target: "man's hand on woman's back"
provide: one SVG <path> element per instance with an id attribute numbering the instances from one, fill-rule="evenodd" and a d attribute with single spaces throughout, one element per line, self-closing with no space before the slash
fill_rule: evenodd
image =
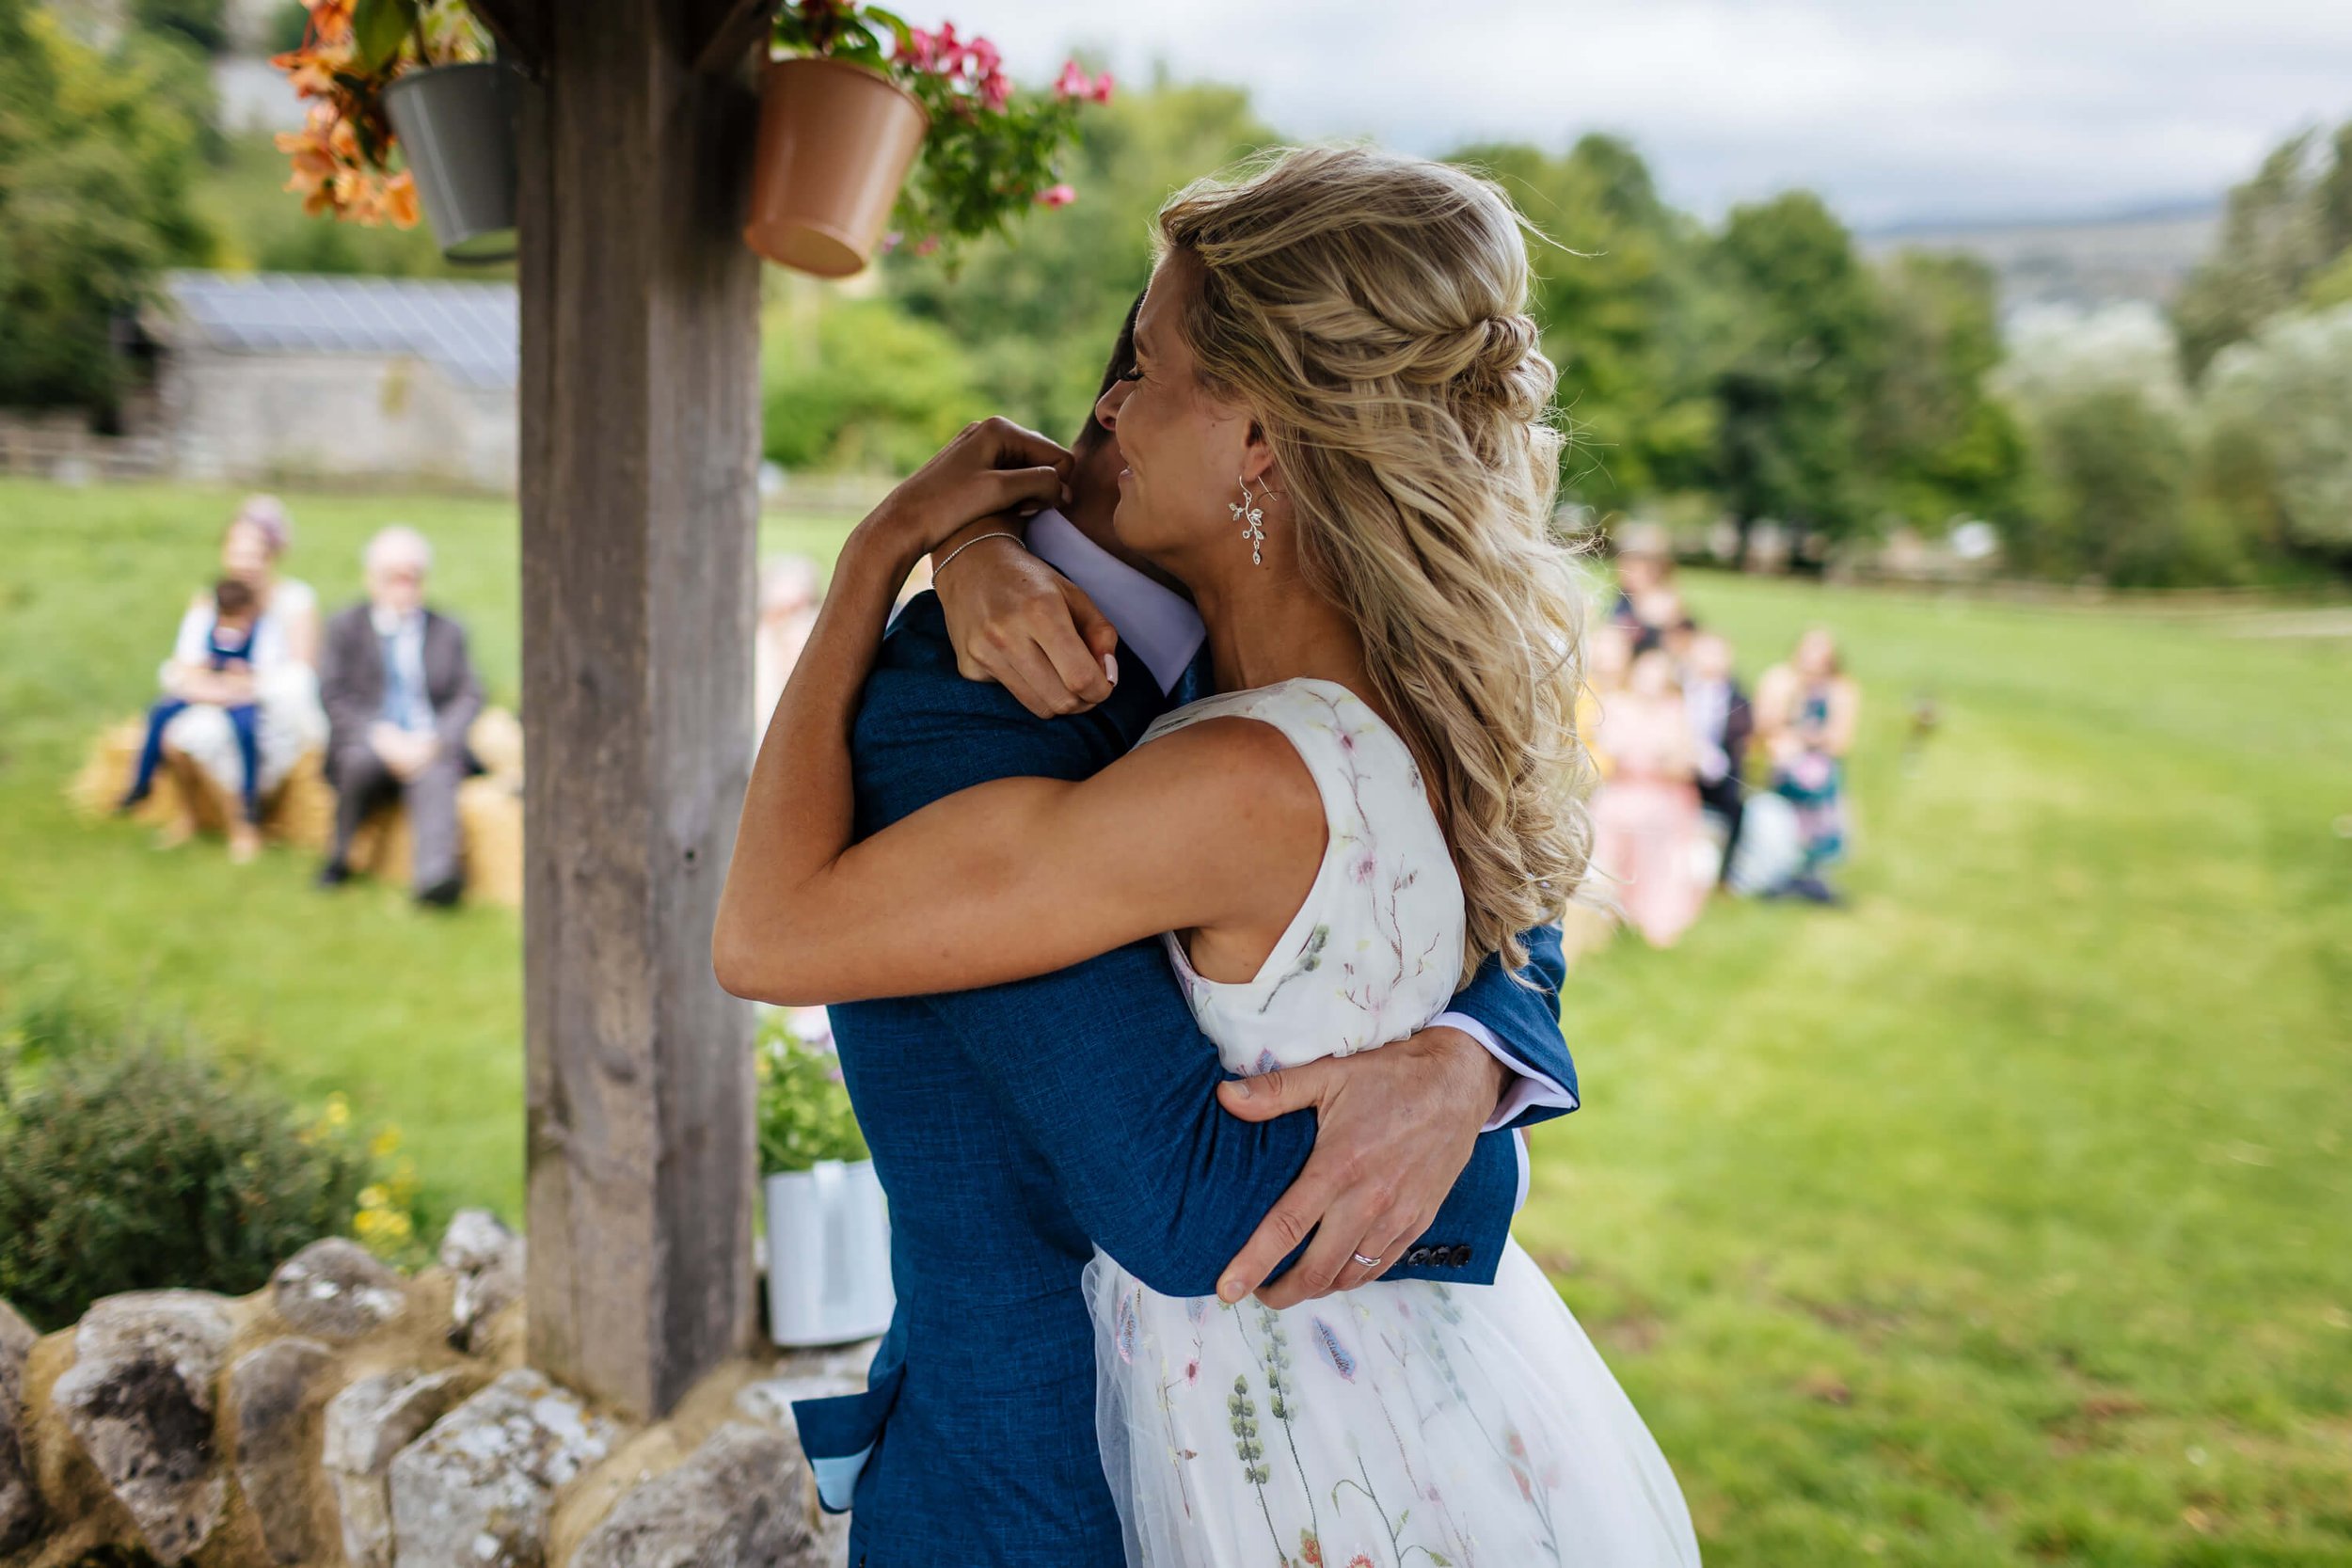
<path id="1" fill-rule="evenodd" d="M 1230 1303 L 1256 1289 L 1266 1306 L 1281 1308 L 1360 1285 L 1400 1261 L 1398 1254 L 1426 1231 L 1466 1165 L 1508 1078 L 1502 1064 L 1480 1043 L 1456 1029 L 1438 1026 L 1373 1051 L 1320 1060 L 1220 1085 L 1219 1101 L 1234 1116 L 1257 1122 L 1311 1108 L 1318 1116 L 1316 1140 L 1307 1164 L 1223 1275 L 1218 1295 Z M 1297 1263 L 1269 1285 L 1263 1281 L 1312 1232 L 1313 1239 Z"/>

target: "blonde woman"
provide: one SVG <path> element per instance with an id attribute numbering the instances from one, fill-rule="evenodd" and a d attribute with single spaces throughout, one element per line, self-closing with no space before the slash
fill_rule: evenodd
<path id="1" fill-rule="evenodd" d="M 1516 965 L 1526 929 L 1554 918 L 1582 875 L 1587 835 L 1574 715 L 1580 588 L 1548 533 L 1558 440 L 1545 420 L 1554 377 L 1525 310 L 1528 267 L 1518 219 L 1493 186 L 1445 166 L 1358 149 L 1289 151 L 1245 180 L 1194 185 L 1161 212 L 1162 254 L 1136 326 L 1136 365 L 1096 405 L 1120 455 L 1118 540 L 1190 593 L 1204 624 L 1216 693 L 1163 717 L 1132 752 L 1089 779 L 1001 779 L 949 796 L 856 843 L 850 730 L 893 593 L 909 568 L 961 524 L 922 499 L 953 476 L 926 469 L 853 535 L 755 767 L 713 942 L 718 976 L 734 992 L 803 1005 L 998 985 L 1155 936 L 1226 1067 L 1247 1075 L 1391 1045 L 1422 1029 L 1490 956 Z M 1656 1566 L 1697 1561 L 1687 1512 L 1657 1447 L 1537 1266 L 1508 1243 L 1486 1289 L 1397 1279 L 1279 1308 L 1227 1287 L 1211 1298 L 1163 1294 L 1106 1253 L 1089 1267 L 1102 1464 L 1136 1564 L 1496 1562 Z M 1056 500 L 1070 464 L 1038 437 L 995 480 L 1007 509 Z M 1426 1216 L 1405 1216 L 1395 1233 L 1357 1239 L 1352 1286 L 1398 1264 Z M 1084 695 L 1141 675 L 1109 661 L 1059 678 Z M 956 548 L 1009 553 L 979 535 Z"/>

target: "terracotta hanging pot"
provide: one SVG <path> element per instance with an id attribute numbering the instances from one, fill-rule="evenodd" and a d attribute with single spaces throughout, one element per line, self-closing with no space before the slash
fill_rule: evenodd
<path id="1" fill-rule="evenodd" d="M 746 243 L 766 259 L 821 277 L 846 277 L 863 269 L 879 242 L 894 203 L 929 128 L 929 117 L 916 98 L 874 70 L 828 57 L 793 57 L 767 65 Z"/>

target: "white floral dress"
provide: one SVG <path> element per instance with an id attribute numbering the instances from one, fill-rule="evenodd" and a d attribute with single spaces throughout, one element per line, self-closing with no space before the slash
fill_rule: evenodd
<path id="1" fill-rule="evenodd" d="M 1680 1490 L 1654 1440 L 1540 1269 L 1512 1242 L 1489 1288 L 1415 1280 L 1377 1283 L 1284 1311 L 1157 1295 L 1099 1252 L 1085 1280 L 1097 1337 L 1098 1423 L 1106 1474 L 1125 1528 L 1128 1562 L 1152 1568 L 1682 1568 L 1699 1558 Z M 1254 980 L 1227 984 L 1200 977 L 1173 935 L 1168 946 L 1196 1017 L 1230 1069 L 1246 1074 L 1378 1046 L 1412 1035 L 1447 1007 L 1459 981 L 1464 916 L 1461 885 L 1407 748 L 1362 701 L 1334 683 L 1300 680 L 1197 702 L 1160 720 L 1145 741 L 1209 718 L 1242 717 L 1274 725 L 1295 745 L 1325 800 L 1328 837 L 1323 863 L 1305 902 Z"/>

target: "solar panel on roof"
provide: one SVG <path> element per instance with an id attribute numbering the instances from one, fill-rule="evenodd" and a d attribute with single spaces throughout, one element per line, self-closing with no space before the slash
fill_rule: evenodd
<path id="1" fill-rule="evenodd" d="M 516 293 L 511 284 L 270 274 L 236 276 L 193 270 L 169 273 L 166 283 L 177 317 L 209 344 L 230 352 L 405 354 L 426 359 L 461 383 L 485 388 L 512 388 L 517 382 L 518 331 Z"/>

